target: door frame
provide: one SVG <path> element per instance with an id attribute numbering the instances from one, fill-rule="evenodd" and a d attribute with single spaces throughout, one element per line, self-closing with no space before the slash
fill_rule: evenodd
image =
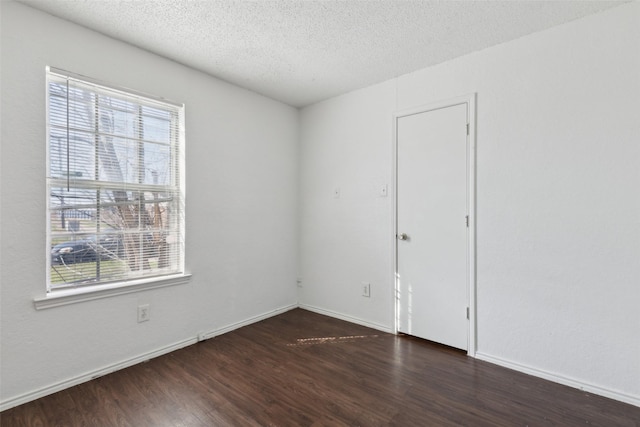
<path id="1" fill-rule="evenodd" d="M 399 328 L 399 318 L 400 308 L 398 270 L 398 242 L 397 238 L 398 228 L 398 201 L 397 197 L 398 191 L 398 120 L 403 117 L 432 111 L 463 104 L 467 106 L 467 121 L 468 125 L 467 146 L 467 214 L 469 218 L 469 224 L 467 236 L 467 302 L 469 309 L 467 355 L 475 357 L 477 345 L 476 292 L 476 156 L 476 92 L 449 99 L 443 100 L 396 112 L 393 116 L 393 161 L 392 168 L 393 186 L 393 243 L 393 272 L 394 330 L 397 335 Z"/>

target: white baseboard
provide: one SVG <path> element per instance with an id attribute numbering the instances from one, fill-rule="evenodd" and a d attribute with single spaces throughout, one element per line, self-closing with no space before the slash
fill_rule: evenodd
<path id="1" fill-rule="evenodd" d="M 196 343 L 196 342 L 211 338 L 283 313 L 296 308 L 300 308 L 321 314 L 389 333 L 395 333 L 391 329 L 383 325 L 367 321 L 330 310 L 304 304 L 293 304 L 274 310 L 207 332 L 200 333 L 195 337 L 184 340 L 126 360 L 78 376 L 40 389 L 11 398 L 0 403 L 0 412 L 17 406 L 111 373 L 177 350 Z M 520 364 L 479 352 L 474 356 L 478 359 L 521 372 L 595 394 L 627 403 L 640 407 L 640 397 L 618 392 Z"/>
<path id="2" fill-rule="evenodd" d="M 623 402 L 640 407 L 640 397 L 608 389 L 552 373 L 486 354 L 477 351 L 475 357 L 478 359 L 521 372 L 537 377 L 591 393 Z"/>
<path id="3" fill-rule="evenodd" d="M 37 399 L 94 379 L 151 359 L 177 350 L 196 343 L 197 338 L 190 338 L 159 349 L 93 371 L 32 391 L 4 401 L 0 403 L 0 412 L 14 407 Z"/>
<path id="4" fill-rule="evenodd" d="M 200 341 L 212 338 L 232 331 L 266 319 L 286 312 L 299 307 L 297 303 L 296 303 L 255 316 L 251 317 L 251 318 L 212 330 L 205 332 L 198 333 L 198 340 Z"/>
<path id="5" fill-rule="evenodd" d="M 279 309 L 273 310 L 227 326 L 205 333 L 200 333 L 195 337 L 190 338 L 120 362 L 56 383 L 0 402 L 0 412 L 74 386 L 134 365 L 180 349 L 198 342 L 199 341 L 217 336 L 282 313 L 298 307 L 298 304 L 293 304 Z"/>
<path id="6" fill-rule="evenodd" d="M 340 313 L 334 311 L 321 308 L 309 305 L 303 304 L 299 304 L 299 308 L 314 312 L 320 314 L 357 324 L 381 331 L 388 333 L 396 333 L 392 329 L 386 326 L 376 323 L 367 321 Z"/>

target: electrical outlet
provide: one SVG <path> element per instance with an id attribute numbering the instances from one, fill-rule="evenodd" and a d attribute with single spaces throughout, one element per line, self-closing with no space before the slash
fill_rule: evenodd
<path id="1" fill-rule="evenodd" d="M 146 305 L 142 305 L 138 306 L 138 323 L 144 322 L 150 320 L 150 313 L 149 304 L 144 304 Z"/>
<path id="2" fill-rule="evenodd" d="M 364 282 L 362 282 L 362 296 L 365 297 L 370 297 L 370 283 Z"/>

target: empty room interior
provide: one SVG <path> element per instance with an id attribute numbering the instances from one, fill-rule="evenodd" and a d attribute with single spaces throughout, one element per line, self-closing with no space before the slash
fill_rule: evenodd
<path id="1" fill-rule="evenodd" d="M 142 2 L 1 0 L 1 24 L 0 423 L 8 425 L 31 414 L 47 426 L 46 408 L 56 414 L 50 425 L 71 425 L 71 416 L 86 417 L 73 389 L 110 396 L 116 376 L 131 372 L 135 379 L 160 365 L 184 367 L 210 359 L 211 369 L 245 380 L 240 389 L 209 374 L 194 374 L 211 380 L 197 399 L 189 394 L 186 379 L 165 388 L 180 400 L 180 383 L 203 412 L 187 409 L 171 421 L 131 421 L 160 400 L 124 410 L 123 396 L 101 406 L 123 417 L 76 425 L 573 425 L 591 423 L 640 426 L 640 1 L 410 2 L 399 1 L 219 2 L 155 0 Z M 142 134 L 121 139 L 107 131 L 100 100 L 125 94 L 135 103 L 139 120 L 163 121 L 165 107 L 170 148 Z M 117 151 L 118 161 L 130 154 L 133 182 L 108 196 L 104 142 L 123 139 L 135 147 Z M 70 125 L 72 94 L 94 92 L 95 130 Z M 448 359 L 463 385 L 447 387 L 440 401 L 434 377 L 443 382 Z M 563 388 L 552 409 L 528 404 L 526 399 L 544 399 L 546 387 Z M 77 145 L 95 148 L 95 178 L 80 170 L 85 161 Z M 121 197 L 144 208 L 133 231 Z M 85 245 L 96 258 L 70 260 L 71 242 Z M 164 190 L 157 190 L 162 160 L 172 169 Z M 160 396 L 161 384 L 137 388 L 134 396 Z M 485 403 L 487 392 L 506 393 L 502 403 Z M 148 247 L 161 248 L 136 265 L 129 254 L 145 255 Z M 493 385 L 470 386 L 483 376 L 502 379 Z M 324 387 L 342 394 L 332 402 Z M 119 223 L 106 213 L 120 212 Z"/>

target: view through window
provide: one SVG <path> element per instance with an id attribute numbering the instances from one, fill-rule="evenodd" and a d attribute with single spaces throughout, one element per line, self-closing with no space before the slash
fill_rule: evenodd
<path id="1" fill-rule="evenodd" d="M 149 278 L 183 273 L 184 226 L 183 161 L 183 106 L 98 83 L 80 76 L 51 68 L 47 70 L 48 115 L 48 237 L 49 258 L 48 291 Z"/>

